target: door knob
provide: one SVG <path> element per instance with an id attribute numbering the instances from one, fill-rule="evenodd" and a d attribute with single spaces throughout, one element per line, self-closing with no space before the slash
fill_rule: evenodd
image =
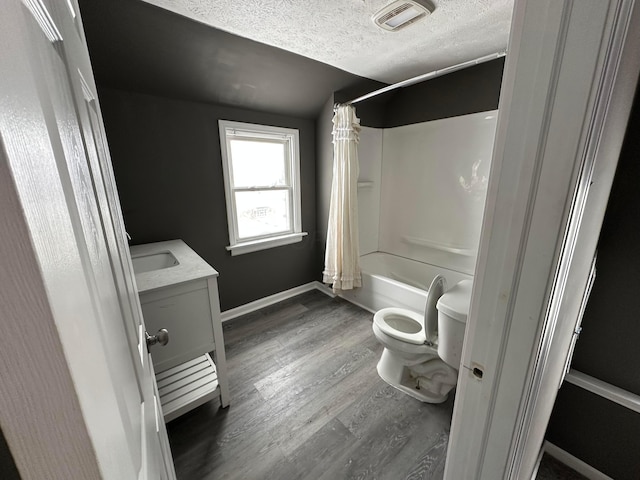
<path id="1" fill-rule="evenodd" d="M 159 344 L 163 346 L 167 345 L 169 341 L 169 334 L 168 330 L 163 328 L 158 331 L 155 335 L 150 335 L 145 331 L 146 339 L 146 343 L 148 348 L 156 344 Z"/>

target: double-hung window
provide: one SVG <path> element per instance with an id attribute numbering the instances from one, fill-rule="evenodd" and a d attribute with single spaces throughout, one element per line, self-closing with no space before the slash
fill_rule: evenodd
<path id="1" fill-rule="evenodd" d="M 230 245 L 226 248 L 236 255 L 288 244 L 300 241 L 306 233 L 301 231 L 299 138 L 298 130 L 292 129 L 219 120 L 219 125 L 229 231 Z"/>

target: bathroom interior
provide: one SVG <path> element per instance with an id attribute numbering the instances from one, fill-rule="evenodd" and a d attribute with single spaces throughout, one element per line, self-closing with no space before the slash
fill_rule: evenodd
<path id="1" fill-rule="evenodd" d="M 485 61 L 353 104 L 360 122 L 357 189 L 359 246 L 362 287 L 335 293 L 322 283 L 334 165 L 332 122 L 336 106 L 398 81 L 430 71 L 393 61 L 393 52 L 383 52 L 393 66 L 386 75 L 357 75 L 235 32 L 237 17 L 214 11 L 214 2 L 151 0 L 79 0 L 121 206 L 133 259 L 175 247 L 148 245 L 179 240 L 206 263 L 200 276 L 210 279 L 198 288 L 217 298 L 211 307 L 223 321 L 211 330 L 192 335 L 214 339 L 200 348 L 213 350 L 219 377 L 217 392 L 165 418 L 178 479 L 229 478 L 255 479 L 280 478 L 443 478 L 459 355 L 452 361 L 453 377 L 441 395 L 431 396 L 429 386 L 414 379 L 409 388 L 384 377 L 381 356 L 389 347 L 374 330 L 374 316 L 389 309 L 414 312 L 422 324 L 426 309 L 436 323 L 444 316 L 447 293 L 473 282 L 492 158 L 512 1 L 472 2 L 478 22 L 466 21 L 468 28 L 487 31 L 495 41 L 484 49 Z M 547 431 L 545 450 L 536 478 L 638 479 L 640 460 L 632 448 L 640 428 L 640 381 L 632 366 L 640 362 L 637 348 L 640 275 L 620 275 L 622 269 L 640 269 L 637 246 L 640 230 L 628 213 L 628 205 L 640 201 L 633 180 L 638 174 L 639 139 L 627 135 L 600 238 L 597 274 L 574 353 L 571 373 L 561 387 Z M 219 120 L 292 128 L 299 134 L 301 236 L 295 243 L 243 254 L 231 253 Z M 161 349 L 151 351 L 158 372 L 190 359 L 189 355 Z M 242 8 L 245 24 L 261 29 L 259 5 L 283 7 L 289 2 L 247 2 Z M 390 1 L 349 0 L 370 13 L 365 26 L 376 29 L 369 16 Z M 145 316 L 157 298 L 137 279 Z M 470 299 L 469 289 L 457 311 L 464 327 Z M 456 2 L 441 1 L 424 21 L 438 21 L 440 9 Z M 628 130 L 638 129 L 640 116 L 636 99 Z M 436 56 L 437 70 L 460 62 Z M 204 19 L 219 16 L 229 27 L 207 25 Z M 324 41 L 298 32 L 297 43 Z M 428 298 L 438 291 L 432 280 L 443 276 L 438 298 Z M 187 308 L 195 311 L 200 300 L 193 296 Z M 169 272 L 178 257 L 177 252 L 165 266 Z M 345 42 L 359 39 L 345 34 Z"/>
<path id="2" fill-rule="evenodd" d="M 330 80 L 336 85 L 320 103 L 302 85 L 310 80 L 299 71 L 313 68 L 308 64 L 298 64 L 275 49 L 220 31 L 142 1 L 107 10 L 103 2 L 80 2 L 98 86 L 102 110 L 127 230 L 134 245 L 181 238 L 219 272 L 220 307 L 223 313 L 252 302 L 318 280 L 323 269 L 333 165 L 332 122 L 334 104 L 345 102 L 385 85 L 355 76 Z M 488 178 L 504 60 L 500 58 L 359 102 L 355 107 L 362 126 L 359 147 L 360 174 L 358 186 L 360 250 L 365 286 L 343 296 L 368 310 L 364 315 L 371 322 L 371 311 L 398 305 L 423 312 L 424 296 L 399 305 L 398 293 L 384 299 L 388 286 L 370 295 L 368 283 L 409 284 L 405 291 L 426 290 L 430 281 L 426 268 L 431 264 L 450 271 L 449 288 L 465 278 L 472 278 Z M 223 177 L 217 123 L 219 119 L 296 128 L 300 135 L 303 230 L 309 233 L 299 243 L 244 255 L 229 256 Z M 639 465 L 624 447 L 638 426 L 638 414 L 566 381 L 548 430 L 548 441 L 613 478 L 637 478 Z M 602 316 L 587 312 L 575 357 L 576 369 L 640 394 L 629 373 L 604 371 L 588 346 L 603 330 L 587 322 L 602 322 Z M 300 92 L 269 92 L 282 100 L 278 105 L 252 90 L 248 76 L 260 68 L 271 73 L 275 67 L 288 70 Z M 191 58 L 181 62 L 177 57 L 197 42 L 223 43 L 228 50 L 230 67 L 219 74 L 197 65 Z M 269 334 L 270 323 L 265 321 L 265 332 L 260 332 L 260 315 L 254 313 L 235 319 L 239 334 L 246 330 L 255 337 L 244 340 L 250 344 Z M 241 431 L 213 437 L 207 448 L 221 448 L 226 459 L 225 444 L 235 435 L 252 435 L 248 425 L 229 423 Z M 192 422 L 176 419 L 168 424 L 170 437 L 193 429 L 195 422 L 217 427 L 192 414 Z M 613 355 L 632 356 L 633 348 L 601 354 L 605 364 L 613 363 Z M 234 91 L 220 91 L 205 82 L 236 82 Z M 441 476 L 443 464 L 436 461 L 424 478 Z M 423 449 L 416 449 L 416 457 L 437 443 L 425 434 Z M 229 415 L 233 414 L 234 398 L 234 376 L 230 367 L 231 404 Z M 613 422 L 593 421 L 604 408 Z M 597 308 L 598 289 L 608 289 L 595 282 L 593 309 Z M 369 329 L 369 339 L 377 355 L 381 349 Z M 547 467 L 552 473 L 567 472 L 553 463 Z M 193 56 L 206 54 L 207 46 L 200 46 Z M 233 328 L 234 320 L 224 321 L 225 329 Z M 247 61 L 234 54 L 239 51 L 249 55 Z M 122 7 L 127 14 L 123 16 L 112 13 Z M 369 361 L 374 375 L 377 358 Z M 244 341 L 237 341 L 241 359 Z M 238 458 L 226 465 L 237 469 Z M 248 61 L 259 63 L 251 71 Z"/>

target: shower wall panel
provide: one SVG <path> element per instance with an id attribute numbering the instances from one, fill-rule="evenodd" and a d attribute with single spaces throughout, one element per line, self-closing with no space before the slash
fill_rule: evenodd
<path id="1" fill-rule="evenodd" d="M 383 131 L 382 177 L 380 209 L 379 250 L 415 260 L 473 275 L 478 247 L 498 111 L 494 110 L 387 129 Z"/>
<path id="2" fill-rule="evenodd" d="M 382 142 L 383 130 L 377 128 L 363 127 L 360 134 L 360 141 L 358 146 L 359 168 L 358 190 L 359 244 L 361 256 L 378 250 L 379 226 L 381 179 L 382 156 L 383 146 Z"/>

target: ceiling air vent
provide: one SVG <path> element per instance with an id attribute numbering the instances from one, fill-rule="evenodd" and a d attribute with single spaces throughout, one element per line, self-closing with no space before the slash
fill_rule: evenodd
<path id="1" fill-rule="evenodd" d="M 373 15 L 372 19 L 376 25 L 383 29 L 390 31 L 394 31 L 406 26 L 428 15 L 434 11 L 435 7 L 426 0 L 396 0 L 383 8 Z"/>

